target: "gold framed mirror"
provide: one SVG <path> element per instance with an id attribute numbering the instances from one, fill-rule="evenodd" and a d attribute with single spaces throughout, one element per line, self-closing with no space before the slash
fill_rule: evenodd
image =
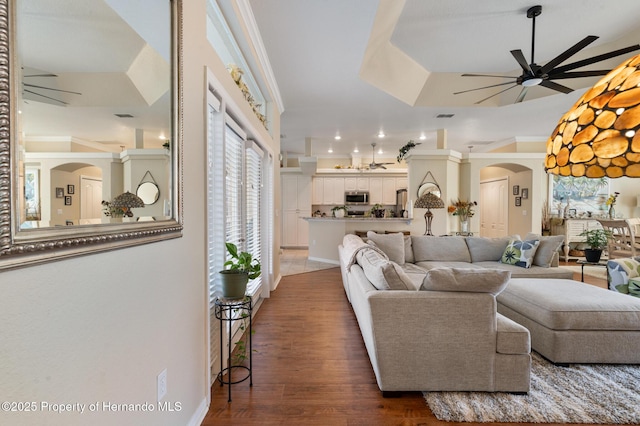
<path id="1" fill-rule="evenodd" d="M 182 24 L 180 0 L 165 2 L 114 0 L 65 0 L 61 3 L 39 0 L 0 0 L 0 222 L 0 270 L 73 256 L 179 237 L 182 233 L 181 155 L 182 141 L 180 28 Z M 152 204 L 138 203 L 130 208 L 109 206 L 120 195 L 127 192 L 135 193 L 141 178 L 150 169 L 156 177 L 160 198 Z M 129 214 L 120 217 L 118 207 Z M 154 221 L 138 220 L 154 216 Z"/>

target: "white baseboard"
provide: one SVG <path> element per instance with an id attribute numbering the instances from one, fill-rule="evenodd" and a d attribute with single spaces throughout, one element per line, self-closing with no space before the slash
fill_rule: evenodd
<path id="1" fill-rule="evenodd" d="M 279 274 L 274 282 L 272 287 L 271 290 L 272 291 L 276 290 L 277 287 L 282 278 L 282 276 L 283 275 Z"/>
<path id="2" fill-rule="evenodd" d="M 316 261 L 326 263 L 333 264 L 337 266 L 341 265 L 339 264 L 341 263 L 337 260 L 320 258 L 316 257 L 308 257 L 308 260 Z"/>
<path id="3" fill-rule="evenodd" d="M 207 397 L 201 401 L 201 402 L 189 421 L 188 426 L 200 426 L 202 423 L 208 411 L 208 406 Z"/>

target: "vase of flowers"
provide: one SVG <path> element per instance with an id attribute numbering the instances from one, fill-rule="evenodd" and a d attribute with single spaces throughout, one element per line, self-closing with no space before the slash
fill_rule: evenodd
<path id="1" fill-rule="evenodd" d="M 458 217 L 460 224 L 460 230 L 461 234 L 465 235 L 470 233 L 470 227 L 469 220 L 475 213 L 473 209 L 478 203 L 474 201 L 464 201 L 458 198 L 457 200 L 452 200 L 452 204 L 448 208 L 448 212 L 454 216 Z"/>
<path id="2" fill-rule="evenodd" d="M 617 197 L 619 196 L 619 192 L 614 192 L 614 194 L 610 195 L 606 202 L 606 205 L 609 206 L 608 213 L 609 219 L 615 219 L 616 215 L 614 207 L 617 201 Z"/>

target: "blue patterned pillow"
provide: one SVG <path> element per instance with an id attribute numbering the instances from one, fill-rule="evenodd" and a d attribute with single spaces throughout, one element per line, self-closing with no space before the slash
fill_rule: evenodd
<path id="1" fill-rule="evenodd" d="M 502 263 L 509 264 L 525 268 L 529 268 L 532 264 L 535 253 L 539 245 L 540 240 L 522 240 L 512 239 L 507 246 L 500 261 Z"/>

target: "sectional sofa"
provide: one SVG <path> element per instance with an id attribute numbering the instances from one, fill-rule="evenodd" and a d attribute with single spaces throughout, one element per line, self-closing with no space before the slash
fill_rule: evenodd
<path id="1" fill-rule="evenodd" d="M 529 391 L 530 367 L 530 336 L 527 329 L 497 312 L 496 296 L 505 288 L 515 267 L 498 262 L 511 239 L 405 236 L 398 234 L 381 235 L 369 233 L 369 243 L 354 235 L 346 235 L 339 249 L 340 263 L 345 291 L 355 313 L 378 384 L 383 393 L 397 391 L 501 391 L 521 393 Z M 552 265 L 560 244 L 549 240 L 548 259 L 538 258 L 540 264 L 514 271 L 529 276 L 568 277 L 566 272 Z"/>

